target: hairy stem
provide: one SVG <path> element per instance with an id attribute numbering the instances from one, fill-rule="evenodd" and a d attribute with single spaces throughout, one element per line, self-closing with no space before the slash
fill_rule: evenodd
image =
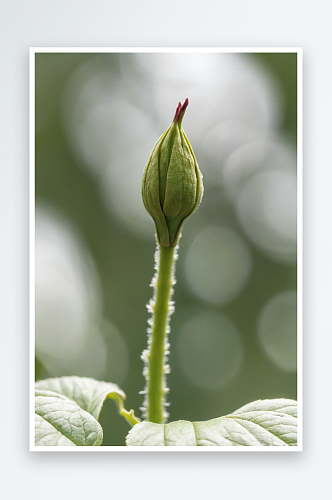
<path id="1" fill-rule="evenodd" d="M 153 300 L 149 303 L 149 309 L 152 313 L 151 325 L 148 350 L 143 353 L 143 358 L 146 363 L 145 372 L 147 383 L 145 393 L 146 393 L 145 406 L 144 410 L 148 421 L 158 423 L 163 423 L 167 416 L 165 398 L 166 389 L 165 376 L 167 372 L 166 357 L 168 352 L 167 335 L 169 328 L 169 317 L 172 312 L 172 303 L 170 303 L 170 299 L 174 282 L 173 275 L 173 267 L 175 248 L 159 246 L 159 252 L 156 256 L 156 265 L 157 272 L 152 283 L 155 288 Z"/>

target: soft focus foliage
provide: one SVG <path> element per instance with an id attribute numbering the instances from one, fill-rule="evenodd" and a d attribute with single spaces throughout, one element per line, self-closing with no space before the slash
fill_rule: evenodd
<path id="1" fill-rule="evenodd" d="M 155 246 L 154 225 L 141 200 L 141 181 L 144 167 L 153 145 L 172 120 L 176 104 L 189 96 L 190 102 L 183 124 L 204 178 L 205 193 L 198 211 L 186 222 L 180 244 L 175 295 L 176 311 L 172 318 L 170 339 L 171 347 L 168 382 L 171 420 L 205 420 L 228 414 L 252 400 L 296 397 L 296 54 L 45 54 L 36 54 L 36 330 L 36 379 L 69 375 L 93 377 L 118 383 L 127 394 L 128 407 L 136 409 L 141 406 L 144 383 L 140 354 L 146 346 L 147 304 L 150 298 Z M 103 445 L 123 445 L 129 424 L 116 416 L 115 404 L 106 403 L 99 419 L 105 432 Z"/>

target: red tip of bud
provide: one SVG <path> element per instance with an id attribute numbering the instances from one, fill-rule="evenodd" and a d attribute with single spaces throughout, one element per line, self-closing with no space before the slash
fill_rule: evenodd
<path id="1" fill-rule="evenodd" d="M 183 105 L 181 109 L 181 113 L 185 111 L 189 103 L 189 99 L 187 97 L 186 100 L 185 100 Z"/>
<path id="2" fill-rule="evenodd" d="M 183 118 L 184 113 L 189 103 L 189 99 L 187 97 L 182 106 L 180 101 L 177 107 L 173 121 L 174 123 L 179 121 L 179 120 Z"/>

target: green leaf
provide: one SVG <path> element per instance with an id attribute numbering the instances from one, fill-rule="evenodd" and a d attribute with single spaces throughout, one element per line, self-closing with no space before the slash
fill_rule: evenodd
<path id="1" fill-rule="evenodd" d="M 246 405 L 229 415 L 203 422 L 178 421 L 167 424 L 157 424 L 149 422 L 142 422 L 134 426 L 127 436 L 126 441 L 127 446 L 297 446 L 297 405 L 296 401 L 285 399 L 276 399 L 274 400 L 259 400 Z"/>
<path id="2" fill-rule="evenodd" d="M 114 398 L 121 408 L 125 393 L 115 384 L 97 381 L 90 378 L 72 376 L 68 377 L 54 378 L 38 381 L 35 386 L 35 446 L 98 446 L 102 443 L 103 433 L 101 426 L 97 420 L 106 397 Z"/>

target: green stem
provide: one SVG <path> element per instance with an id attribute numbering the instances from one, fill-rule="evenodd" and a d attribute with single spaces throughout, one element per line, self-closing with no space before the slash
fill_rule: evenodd
<path id="1" fill-rule="evenodd" d="M 163 423 L 167 414 L 164 409 L 165 404 L 165 400 L 164 396 L 166 391 L 165 382 L 165 375 L 166 369 L 165 365 L 166 351 L 166 339 L 168 324 L 168 317 L 171 312 L 169 309 L 169 303 L 172 287 L 172 275 L 175 247 L 166 247 L 160 246 L 158 275 L 155 284 L 155 302 L 150 303 L 153 313 L 153 322 L 150 340 L 150 348 L 147 354 L 148 368 L 147 377 L 146 400 L 146 412 L 148 421 L 158 423 Z"/>
<path id="2" fill-rule="evenodd" d="M 119 413 L 122 417 L 123 416 L 132 427 L 138 423 L 140 423 L 140 419 L 135 416 L 134 411 L 134 410 L 127 411 L 124 407 L 123 403 L 123 399 L 117 394 L 116 393 L 112 393 L 109 397 L 114 400 L 115 400 L 118 405 Z"/>

